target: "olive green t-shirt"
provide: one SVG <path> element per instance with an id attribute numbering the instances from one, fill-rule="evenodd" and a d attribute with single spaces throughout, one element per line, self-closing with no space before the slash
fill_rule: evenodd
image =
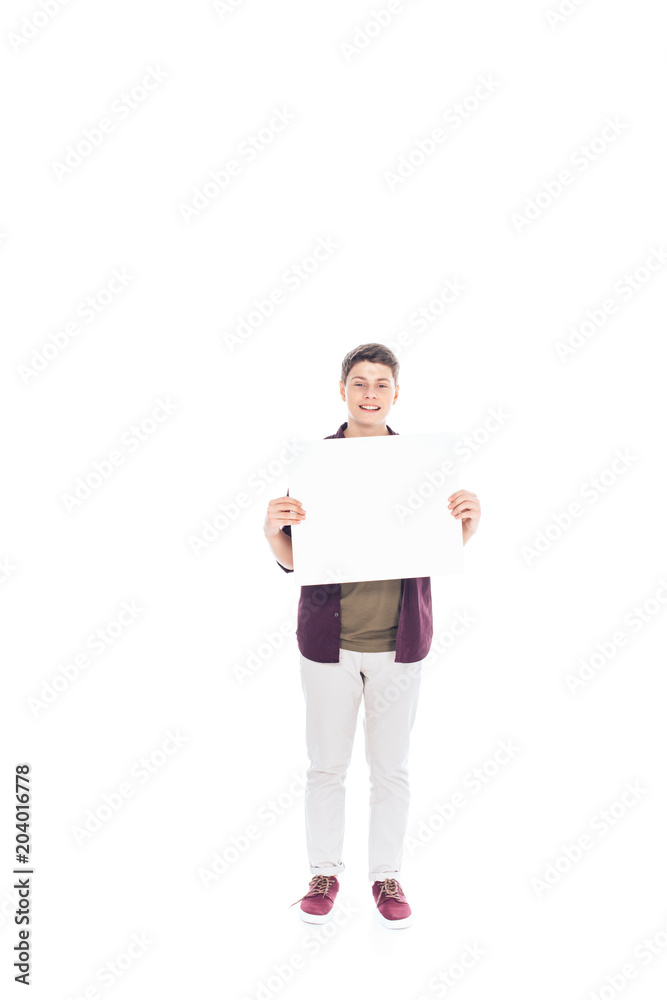
<path id="1" fill-rule="evenodd" d="M 382 652 L 396 649 L 396 636 L 402 599 L 403 579 L 341 583 L 341 620 L 340 647 L 345 649 L 366 652 Z"/>

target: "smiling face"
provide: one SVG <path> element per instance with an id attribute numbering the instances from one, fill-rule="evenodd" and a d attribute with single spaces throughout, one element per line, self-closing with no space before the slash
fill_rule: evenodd
<path id="1" fill-rule="evenodd" d="M 394 383 L 390 366 L 373 362 L 363 361 L 355 364 L 349 373 L 346 384 L 339 382 L 341 397 L 348 404 L 348 426 L 344 432 L 345 437 L 388 433 L 386 423 L 389 412 L 397 399 L 399 386 Z"/>

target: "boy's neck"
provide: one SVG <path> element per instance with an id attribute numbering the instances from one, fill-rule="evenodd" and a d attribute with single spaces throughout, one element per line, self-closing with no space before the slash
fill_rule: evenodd
<path id="1" fill-rule="evenodd" d="M 343 437 L 347 438 L 354 437 L 365 437 L 390 435 L 390 433 L 385 422 L 375 425 L 366 427 L 348 419 L 347 424 L 343 431 Z"/>

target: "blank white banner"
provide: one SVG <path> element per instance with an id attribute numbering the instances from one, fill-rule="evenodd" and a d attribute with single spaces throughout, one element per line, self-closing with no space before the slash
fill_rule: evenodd
<path id="1" fill-rule="evenodd" d="M 458 436 L 452 432 L 371 436 L 299 442 L 303 450 L 289 468 L 289 496 L 302 502 L 307 515 L 304 521 L 292 526 L 293 557 L 295 580 L 301 585 L 446 575 L 463 572 L 462 521 L 453 517 L 448 507 L 448 497 L 459 488 L 454 448 Z"/>

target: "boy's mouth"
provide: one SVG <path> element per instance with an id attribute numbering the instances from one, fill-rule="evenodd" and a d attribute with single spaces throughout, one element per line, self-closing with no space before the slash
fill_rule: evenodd
<path id="1" fill-rule="evenodd" d="M 376 411 L 380 409 L 380 407 L 378 406 L 368 406 L 361 404 L 360 403 L 360 408 L 364 409 L 368 411 Z"/>

